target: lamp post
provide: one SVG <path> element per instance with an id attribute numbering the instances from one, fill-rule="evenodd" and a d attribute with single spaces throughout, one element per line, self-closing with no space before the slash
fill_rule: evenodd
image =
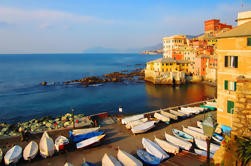
<path id="1" fill-rule="evenodd" d="M 207 143 L 207 165 L 210 166 L 210 141 L 215 131 L 218 124 L 217 125 L 216 119 L 214 119 L 212 114 L 210 113 L 209 113 L 207 118 L 203 120 L 205 121 L 202 122 L 203 131 L 204 133 L 207 137 L 206 141 Z"/>

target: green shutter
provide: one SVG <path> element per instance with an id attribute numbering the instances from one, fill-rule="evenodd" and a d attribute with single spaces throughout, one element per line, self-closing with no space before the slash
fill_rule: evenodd
<path id="1" fill-rule="evenodd" d="M 234 82 L 234 91 L 236 91 L 237 84 L 238 83 Z"/>
<path id="2" fill-rule="evenodd" d="M 247 46 L 251 46 L 251 38 L 247 38 Z"/>
<path id="3" fill-rule="evenodd" d="M 228 91 L 228 80 L 225 80 L 225 85 L 224 83 L 225 87 L 224 85 L 226 91 L 227 89 Z"/>
<path id="4" fill-rule="evenodd" d="M 234 56 L 234 67 L 237 68 L 238 68 L 238 56 Z"/>
<path id="5" fill-rule="evenodd" d="M 230 101 L 227 101 L 227 112 L 233 114 L 234 113 L 234 109 L 233 111 L 234 107 L 234 102 Z"/>
<path id="6" fill-rule="evenodd" d="M 228 67 L 228 56 L 225 56 L 225 67 Z"/>

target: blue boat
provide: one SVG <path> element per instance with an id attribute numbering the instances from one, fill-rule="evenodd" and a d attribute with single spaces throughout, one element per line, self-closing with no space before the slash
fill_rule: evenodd
<path id="1" fill-rule="evenodd" d="M 194 137 L 182 131 L 176 129 L 172 129 L 173 134 L 177 137 L 182 139 L 186 141 L 193 142 L 194 138 Z"/>
<path id="2" fill-rule="evenodd" d="M 85 161 L 81 166 L 97 166 L 95 164 Z"/>
<path id="3" fill-rule="evenodd" d="M 160 162 L 161 162 L 159 158 L 158 158 L 146 151 L 139 149 L 138 148 L 137 153 L 138 157 L 145 163 L 148 165 L 152 166 L 156 166 L 160 164 Z"/>
<path id="4" fill-rule="evenodd" d="M 231 132 L 232 128 L 224 125 L 221 125 L 222 132 L 226 134 Z"/>
<path id="5" fill-rule="evenodd" d="M 100 136 L 101 135 L 105 133 L 102 131 L 97 132 L 97 131 L 84 134 L 75 135 L 74 136 L 70 130 L 69 132 L 69 136 L 73 141 L 74 142 L 79 142 L 83 140 L 91 138 L 96 136 Z"/>
<path id="6" fill-rule="evenodd" d="M 215 135 L 214 133 L 212 137 L 214 141 L 215 140 L 217 143 L 221 143 L 224 139 L 225 138 L 220 135 L 215 133 Z"/>

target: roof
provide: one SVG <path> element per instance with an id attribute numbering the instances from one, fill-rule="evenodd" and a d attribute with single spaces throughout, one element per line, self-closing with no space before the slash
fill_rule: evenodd
<path id="1" fill-rule="evenodd" d="M 186 60 L 175 60 L 171 58 L 161 58 L 154 60 L 147 63 L 190 63 Z"/>
<path id="2" fill-rule="evenodd" d="M 186 35 L 172 35 L 174 36 L 164 37 L 163 40 L 168 39 L 177 38 L 181 38 L 185 39 L 186 37 Z"/>
<path id="3" fill-rule="evenodd" d="M 248 22 L 234 28 L 233 29 L 226 32 L 222 33 L 216 36 L 218 37 L 215 38 L 224 38 L 239 37 L 244 37 L 251 36 L 251 21 Z"/>

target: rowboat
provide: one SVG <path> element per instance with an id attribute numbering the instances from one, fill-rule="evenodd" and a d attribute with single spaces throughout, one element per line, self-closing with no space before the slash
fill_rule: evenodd
<path id="1" fill-rule="evenodd" d="M 203 150 L 207 151 L 207 145 L 206 141 L 199 139 L 195 139 L 195 143 L 197 146 L 199 148 Z M 221 146 L 215 145 L 217 144 L 210 143 L 210 152 L 214 154 L 220 147 Z"/>
<path id="2" fill-rule="evenodd" d="M 144 118 L 144 114 L 138 114 L 140 115 L 136 115 L 128 117 L 122 119 L 121 122 L 122 124 L 126 124 L 130 122 L 131 121 L 139 120 L 140 119 Z"/>
<path id="3" fill-rule="evenodd" d="M 193 130 L 202 134 L 204 134 L 204 132 L 202 128 L 192 127 L 193 126 L 189 126 L 186 128 Z"/>
<path id="4" fill-rule="evenodd" d="M 175 154 L 179 153 L 179 146 L 173 144 L 169 142 L 159 139 L 155 137 L 154 141 L 164 150 L 169 153 L 171 153 Z"/>
<path id="5" fill-rule="evenodd" d="M 140 161 L 130 154 L 126 152 L 119 149 L 117 155 L 118 160 L 124 165 L 122 166 L 143 166 L 142 162 Z"/>
<path id="6" fill-rule="evenodd" d="M 187 117 L 185 113 L 184 115 L 184 113 L 173 110 L 169 110 L 170 112 L 171 113 L 177 116 L 182 118 L 186 118 Z"/>
<path id="7" fill-rule="evenodd" d="M 129 129 L 130 129 L 143 123 L 148 121 L 148 118 L 142 118 L 144 119 L 135 120 L 137 121 L 132 121 L 126 124 L 126 128 Z"/>
<path id="8" fill-rule="evenodd" d="M 206 102 L 206 105 L 214 107 L 217 107 L 217 102 Z"/>
<path id="9" fill-rule="evenodd" d="M 83 140 L 84 140 L 97 136 L 104 134 L 104 132 L 102 131 L 97 131 L 91 132 L 84 134 L 74 135 L 76 136 L 72 135 L 71 131 L 69 131 L 69 136 L 73 141 L 74 142 L 79 142 Z"/>
<path id="10" fill-rule="evenodd" d="M 45 158 L 53 155 L 55 150 L 53 139 L 49 137 L 48 133 L 46 132 L 44 132 L 40 141 L 39 146 L 41 156 Z"/>
<path id="11" fill-rule="evenodd" d="M 148 165 L 155 166 L 159 165 L 160 163 L 160 159 L 159 159 L 153 155 L 146 151 L 139 149 L 138 151 L 137 149 L 137 154 L 142 161 Z"/>
<path id="12" fill-rule="evenodd" d="M 71 163 L 67 162 L 63 165 L 66 166 L 73 166 Z"/>
<path id="13" fill-rule="evenodd" d="M 3 152 L 1 148 L 0 149 L 0 164 L 2 162 L 3 156 Z"/>
<path id="14" fill-rule="evenodd" d="M 99 127 L 95 127 L 93 128 L 80 129 L 76 129 L 72 131 L 72 134 L 75 135 L 84 134 L 92 132 L 97 131 L 101 128 Z"/>
<path id="15" fill-rule="evenodd" d="M 212 110 L 216 110 L 216 107 L 214 107 L 207 105 L 200 105 L 200 107 L 208 109 L 212 111 Z"/>
<path id="16" fill-rule="evenodd" d="M 135 134 L 143 133 L 153 128 L 154 126 L 155 128 L 155 121 L 150 121 L 146 122 L 132 128 L 131 131 Z"/>
<path id="17" fill-rule="evenodd" d="M 214 133 L 212 137 L 213 139 L 214 140 L 219 143 L 221 143 L 224 139 L 225 138 L 221 136 L 215 133 L 215 135 Z"/>
<path id="18" fill-rule="evenodd" d="M 199 111 L 200 113 L 205 111 L 205 109 L 201 107 L 191 107 L 194 109 Z"/>
<path id="19" fill-rule="evenodd" d="M 202 121 L 197 121 L 197 126 L 202 129 Z"/>
<path id="20" fill-rule="evenodd" d="M 106 152 L 102 159 L 102 166 L 122 166 L 122 165 L 116 158 L 111 155 L 107 155 L 107 154 Z"/>
<path id="21" fill-rule="evenodd" d="M 34 158 L 35 158 L 36 154 L 37 156 L 38 150 L 38 144 L 34 141 L 32 141 L 24 148 L 23 155 L 24 160 L 30 160 Z"/>
<path id="22" fill-rule="evenodd" d="M 192 143 L 181 139 L 174 136 L 170 135 L 166 133 L 165 132 L 165 137 L 167 141 L 173 143 L 171 144 L 177 145 L 182 148 L 189 151 L 191 149 L 192 145 Z"/>
<path id="23" fill-rule="evenodd" d="M 193 130 L 186 128 L 183 126 L 183 131 L 189 134 L 195 138 L 205 140 L 207 139 L 207 136 L 203 134 Z"/>
<path id="24" fill-rule="evenodd" d="M 190 112 L 188 112 L 184 110 L 177 110 L 177 111 L 186 115 L 186 117 L 189 117 L 193 114 Z"/>
<path id="25" fill-rule="evenodd" d="M 194 148 L 195 153 L 200 155 L 203 156 L 207 157 L 207 151 L 202 150 L 200 149 Z M 210 153 L 210 158 L 213 158 L 213 155 L 215 154 Z"/>
<path id="26" fill-rule="evenodd" d="M 20 146 L 16 145 L 13 147 L 8 151 L 7 152 L 4 157 L 5 164 L 8 165 L 12 164 L 16 164 L 22 156 L 22 148 Z"/>
<path id="27" fill-rule="evenodd" d="M 193 142 L 194 139 L 193 136 L 190 135 L 186 133 L 176 129 L 172 129 L 173 134 L 177 137 L 182 139 L 186 141 Z"/>
<path id="28" fill-rule="evenodd" d="M 175 115 L 164 111 L 161 111 L 161 114 L 175 120 L 178 120 L 178 116 Z"/>
<path id="29" fill-rule="evenodd" d="M 69 140 L 65 137 L 64 136 L 60 136 L 56 138 L 55 143 L 55 147 L 58 152 L 61 148 L 63 149 L 65 145 L 69 144 Z"/>
<path id="30" fill-rule="evenodd" d="M 100 141 L 103 137 L 104 138 L 105 135 L 98 135 L 100 136 L 96 136 L 82 141 L 77 143 L 76 145 L 77 149 L 83 148 L 93 144 Z"/>
<path id="31" fill-rule="evenodd" d="M 198 114 L 201 112 L 197 110 L 192 108 L 193 107 L 181 107 L 181 110 L 184 111 L 194 114 Z"/>
<path id="32" fill-rule="evenodd" d="M 159 113 L 155 112 L 154 115 L 154 117 L 168 124 L 170 123 L 170 118 L 163 115 Z"/>
<path id="33" fill-rule="evenodd" d="M 142 142 L 143 146 L 146 150 L 148 152 L 156 157 L 161 160 L 161 161 L 166 159 L 170 157 L 160 146 L 153 142 L 148 139 L 144 138 L 142 138 Z"/>

